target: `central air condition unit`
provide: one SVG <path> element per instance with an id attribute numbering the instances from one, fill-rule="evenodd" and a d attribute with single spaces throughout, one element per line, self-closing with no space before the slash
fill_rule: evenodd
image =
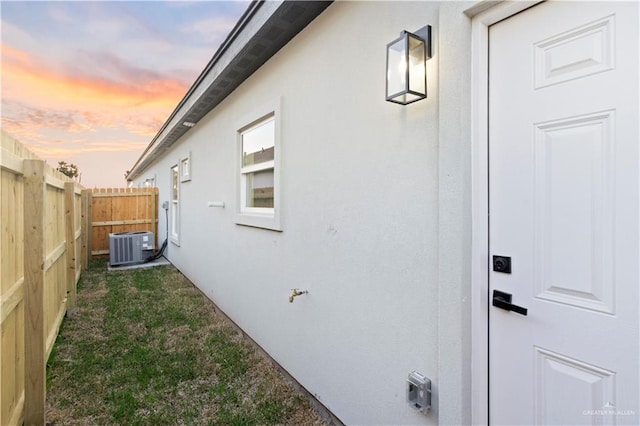
<path id="1" fill-rule="evenodd" d="M 140 231 L 138 232 L 126 232 L 109 234 L 110 265 L 112 266 L 139 263 L 144 262 L 149 256 L 153 255 L 154 245 L 154 232 Z"/>

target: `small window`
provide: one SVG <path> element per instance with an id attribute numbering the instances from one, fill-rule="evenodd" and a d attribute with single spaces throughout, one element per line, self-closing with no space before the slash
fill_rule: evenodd
<path id="1" fill-rule="evenodd" d="M 177 245 L 180 245 L 179 234 L 180 223 L 179 220 L 180 211 L 179 198 L 180 185 L 179 172 L 179 165 L 174 165 L 171 169 L 171 182 L 172 182 L 170 214 L 170 235 L 171 241 Z"/>
<path id="2" fill-rule="evenodd" d="M 142 183 L 141 187 L 146 188 L 151 188 L 155 187 L 155 175 L 154 177 L 145 179 Z"/>
<path id="3" fill-rule="evenodd" d="M 279 138 L 279 104 L 261 117 L 238 129 L 238 154 L 237 166 L 238 173 L 237 206 L 236 223 L 275 230 L 281 230 L 279 208 L 279 152 L 281 148 Z"/>
<path id="4" fill-rule="evenodd" d="M 179 163 L 180 167 L 180 181 L 183 182 L 191 180 L 191 168 L 190 153 L 187 154 L 187 155 L 181 158 Z"/>
<path id="5" fill-rule="evenodd" d="M 274 164 L 275 142 L 275 125 L 274 118 L 272 117 L 242 132 L 241 138 L 242 150 L 241 185 L 242 211 L 267 214 L 273 214 L 274 202 Z"/>

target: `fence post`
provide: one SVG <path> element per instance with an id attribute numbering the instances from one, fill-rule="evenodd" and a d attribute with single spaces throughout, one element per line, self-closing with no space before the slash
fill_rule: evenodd
<path id="1" fill-rule="evenodd" d="M 65 225 L 66 247 L 67 273 L 67 316 L 74 314 L 76 304 L 76 269 L 75 230 L 75 182 L 65 182 Z"/>
<path id="2" fill-rule="evenodd" d="M 151 188 L 151 195 L 150 193 L 151 201 L 151 230 L 154 234 L 154 246 L 156 249 L 158 248 L 157 243 L 158 239 L 157 230 L 157 198 L 158 194 L 156 188 Z"/>
<path id="3" fill-rule="evenodd" d="M 87 205 L 87 251 L 88 259 L 92 259 L 93 253 L 92 254 L 93 240 L 93 191 L 88 192 Z"/>
<path id="4" fill-rule="evenodd" d="M 91 251 L 90 236 L 92 231 L 91 226 L 91 209 L 90 209 L 92 201 L 90 190 L 84 189 L 81 196 L 82 208 L 81 228 L 82 238 L 82 248 L 81 252 L 82 270 L 86 271 L 88 267 L 88 263 L 91 256 Z"/>
<path id="5" fill-rule="evenodd" d="M 25 292 L 24 296 L 25 310 L 25 388 L 24 425 L 36 424 L 41 425 L 45 423 L 45 378 L 46 348 L 44 324 L 44 291 L 45 273 L 44 266 L 46 257 L 45 248 L 45 215 L 44 208 L 46 192 L 44 168 L 45 164 L 43 160 L 24 160 L 24 167 L 24 282 Z"/>

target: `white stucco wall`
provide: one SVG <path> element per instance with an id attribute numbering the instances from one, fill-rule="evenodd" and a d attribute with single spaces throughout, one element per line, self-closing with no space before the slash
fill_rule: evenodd
<path id="1" fill-rule="evenodd" d="M 440 8 L 439 31 L 439 77 L 438 81 L 439 101 L 439 130 L 438 155 L 439 205 L 438 246 L 439 259 L 438 274 L 438 305 L 439 331 L 438 336 L 439 364 L 438 399 L 441 424 L 466 425 L 472 423 L 471 412 L 471 287 L 471 160 L 470 107 L 471 79 L 469 73 L 472 53 L 470 20 L 464 13 L 474 2 L 444 2 Z"/>
<path id="2" fill-rule="evenodd" d="M 198 124 L 160 160 L 140 175 L 138 182 L 155 175 L 161 202 L 170 199 L 170 168 L 180 157 L 191 151 L 191 180 L 181 184 L 180 246 L 169 243 L 168 258 L 276 360 L 344 422 L 350 424 L 460 424 L 470 423 L 470 343 L 469 274 L 470 256 L 469 23 L 462 12 L 469 4 L 425 2 L 336 2 Z M 236 134 L 242 117 L 280 97 L 281 101 L 281 209 L 283 233 L 236 225 Z M 428 63 L 428 99 L 405 107 L 384 101 L 385 46 L 404 29 L 413 31 L 429 23 L 435 36 L 434 57 Z M 433 380 L 433 411 L 425 417 L 405 402 L 406 376 L 415 369 Z M 293 287 L 308 290 L 309 294 L 287 301 Z M 207 207 L 207 201 L 224 201 L 225 208 Z M 162 213 L 160 229 L 165 227 Z"/>

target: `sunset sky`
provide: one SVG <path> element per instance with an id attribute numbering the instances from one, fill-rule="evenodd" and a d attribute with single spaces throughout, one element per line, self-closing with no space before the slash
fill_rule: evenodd
<path id="1" fill-rule="evenodd" d="M 42 2 L 1 0 L 0 5 L 1 27 L 1 108 L 2 128 L 54 167 L 61 161 L 76 163 L 81 174 L 81 183 L 86 187 L 125 187 L 124 172 L 129 170 L 210 59 L 248 5 L 248 1 L 135 1 L 48 1 Z"/>

